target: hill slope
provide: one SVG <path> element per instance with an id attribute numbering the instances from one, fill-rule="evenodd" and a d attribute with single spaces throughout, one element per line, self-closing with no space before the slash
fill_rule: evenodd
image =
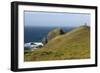
<path id="1" fill-rule="evenodd" d="M 69 32 L 62 35 L 59 35 L 49 41 L 45 46 L 40 49 L 38 49 L 32 52 L 25 55 L 25 61 L 36 61 L 51 60 L 57 60 L 72 59 L 85 59 L 90 58 L 90 28 L 87 26 L 81 26 L 77 28 L 76 28 Z"/>
<path id="2" fill-rule="evenodd" d="M 43 38 L 42 43 L 45 44 L 49 42 L 49 41 L 57 36 L 64 34 L 64 31 L 63 30 L 59 28 L 56 28 L 54 29 L 48 33 L 46 37 Z"/>

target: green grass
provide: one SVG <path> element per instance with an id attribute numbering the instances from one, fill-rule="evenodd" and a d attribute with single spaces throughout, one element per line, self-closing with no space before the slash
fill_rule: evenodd
<path id="1" fill-rule="evenodd" d="M 40 49 L 38 49 L 32 52 L 25 53 L 24 60 L 27 61 L 39 61 L 54 60 L 63 60 L 78 59 L 85 59 L 90 58 L 90 28 L 86 26 L 82 26 L 80 27 L 79 27 L 69 32 L 62 35 L 59 35 L 49 41 L 45 46 Z"/>

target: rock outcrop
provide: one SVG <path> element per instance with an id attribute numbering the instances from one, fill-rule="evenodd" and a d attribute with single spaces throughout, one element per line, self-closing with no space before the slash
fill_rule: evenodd
<path id="1" fill-rule="evenodd" d="M 56 28 L 54 29 L 48 33 L 46 37 L 43 38 L 42 43 L 45 44 L 49 42 L 47 41 L 49 41 L 56 37 L 56 36 L 64 34 L 64 31 L 63 30 L 59 28 Z"/>

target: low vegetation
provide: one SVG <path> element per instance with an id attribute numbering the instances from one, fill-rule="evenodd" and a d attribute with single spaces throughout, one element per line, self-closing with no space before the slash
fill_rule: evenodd
<path id="1" fill-rule="evenodd" d="M 48 43 L 47 43 L 41 48 L 34 51 L 24 53 L 24 60 L 27 61 L 39 61 L 54 60 L 64 60 L 79 59 L 85 59 L 90 58 L 90 27 L 86 26 L 81 26 L 79 27 L 74 29 L 68 32 L 61 35 L 58 35 L 50 40 L 49 41 Z"/>

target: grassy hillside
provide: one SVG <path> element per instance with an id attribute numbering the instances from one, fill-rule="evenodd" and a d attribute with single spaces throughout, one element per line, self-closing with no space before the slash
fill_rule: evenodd
<path id="1" fill-rule="evenodd" d="M 80 27 L 73 29 L 73 30 L 62 35 L 59 35 L 52 39 L 43 47 L 32 52 L 25 54 L 25 61 L 37 61 L 52 60 L 63 60 L 78 59 L 85 59 L 90 58 L 90 28 L 87 26 L 80 26 Z"/>
<path id="2" fill-rule="evenodd" d="M 43 38 L 42 42 L 45 44 L 49 42 L 49 41 L 57 36 L 64 34 L 64 31 L 63 30 L 59 28 L 56 28 L 54 29 L 50 32 L 48 33 L 46 37 Z"/>

